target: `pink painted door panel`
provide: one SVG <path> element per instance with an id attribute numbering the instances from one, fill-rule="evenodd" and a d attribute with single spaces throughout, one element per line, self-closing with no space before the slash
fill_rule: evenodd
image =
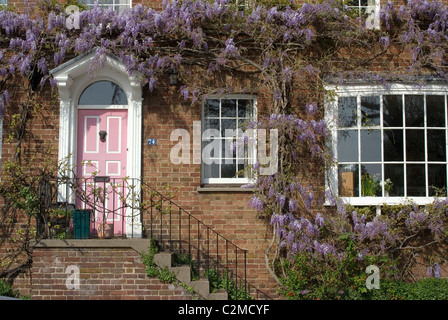
<path id="1" fill-rule="evenodd" d="M 127 176 L 126 172 L 127 162 L 127 110 L 115 110 L 89 109 L 78 111 L 77 175 L 81 182 L 80 187 L 83 195 L 77 201 L 77 208 L 87 208 L 93 211 L 91 231 L 94 235 L 102 236 L 106 224 L 112 225 L 115 234 L 125 234 L 125 209 L 123 201 L 126 197 L 126 187 L 123 178 Z M 105 139 L 100 137 L 105 132 Z"/>

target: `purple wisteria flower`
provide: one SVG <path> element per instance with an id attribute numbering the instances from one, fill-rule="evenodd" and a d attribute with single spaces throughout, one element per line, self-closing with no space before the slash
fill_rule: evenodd
<path id="1" fill-rule="evenodd" d="M 253 208 L 257 209 L 259 211 L 257 212 L 262 212 L 264 207 L 264 205 L 263 201 L 259 198 L 255 196 L 253 197 L 252 197 L 250 201 Z"/>
<path id="2" fill-rule="evenodd" d="M 317 113 L 318 108 L 316 103 L 309 103 L 311 104 L 307 104 L 305 107 L 307 114 L 311 115 L 315 115 L 316 111 Z"/>
<path id="3" fill-rule="evenodd" d="M 440 265 L 436 263 L 436 264 L 433 265 L 427 268 L 427 272 L 428 276 L 437 278 L 441 278 L 441 270 L 442 272 Z"/>
<path id="4" fill-rule="evenodd" d="M 283 195 L 278 195 L 277 200 L 279 204 L 280 208 L 283 208 L 285 204 L 286 200 L 286 197 Z"/>
<path id="5" fill-rule="evenodd" d="M 315 217 L 315 224 L 319 227 L 323 227 L 325 222 L 323 215 L 321 213 L 317 213 Z"/>
<path id="6" fill-rule="evenodd" d="M 290 199 L 289 202 L 289 210 L 292 214 L 293 213 L 297 212 L 298 208 L 297 202 L 294 199 Z"/>
<path id="7" fill-rule="evenodd" d="M 237 57 L 239 54 L 238 50 L 236 47 L 234 42 L 232 38 L 230 38 L 226 40 L 225 44 L 225 48 L 223 51 L 224 54 L 229 57 Z"/>

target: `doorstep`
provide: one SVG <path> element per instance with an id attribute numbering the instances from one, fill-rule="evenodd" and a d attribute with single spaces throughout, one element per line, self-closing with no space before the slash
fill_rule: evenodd
<path id="1" fill-rule="evenodd" d="M 150 239 L 62 239 L 44 239 L 37 242 L 32 243 L 32 247 L 41 248 L 130 248 L 140 253 L 147 253 L 149 249 L 151 241 Z"/>

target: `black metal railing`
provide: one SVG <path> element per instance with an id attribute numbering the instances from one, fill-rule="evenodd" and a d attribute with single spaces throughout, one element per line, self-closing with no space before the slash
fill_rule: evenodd
<path id="1" fill-rule="evenodd" d="M 208 275 L 218 288 L 226 289 L 232 299 L 272 299 L 256 288 L 247 281 L 247 250 L 242 249 L 234 243 L 220 234 L 175 203 L 169 198 L 145 184 L 146 191 L 150 194 L 149 199 L 143 201 L 147 215 L 143 215 L 144 224 L 148 229 L 148 235 L 156 240 L 164 250 L 177 253 L 179 261 L 188 260 L 193 265 L 198 275 Z M 149 213 L 149 221 L 144 220 Z"/>
<path id="2" fill-rule="evenodd" d="M 42 222 L 47 228 L 40 228 L 43 236 L 50 238 L 66 238 L 77 226 L 71 213 L 83 210 L 90 213 L 89 237 L 153 238 L 163 250 L 175 253 L 177 263 L 189 263 L 193 268 L 193 276 L 200 277 L 207 276 L 215 288 L 227 290 L 231 299 L 272 299 L 247 282 L 247 250 L 242 249 L 233 242 L 223 236 L 175 203 L 170 197 L 164 195 L 148 184 L 136 179 L 96 176 L 91 178 L 75 179 L 60 179 L 56 181 L 43 181 L 39 188 Z M 65 219 L 65 224 L 59 223 Z M 109 234 L 112 228 L 113 234 Z"/>

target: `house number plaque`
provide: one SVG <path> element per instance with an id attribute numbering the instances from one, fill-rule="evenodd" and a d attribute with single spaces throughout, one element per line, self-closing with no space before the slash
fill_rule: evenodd
<path id="1" fill-rule="evenodd" d="M 157 145 L 157 139 L 147 139 L 147 145 Z"/>

